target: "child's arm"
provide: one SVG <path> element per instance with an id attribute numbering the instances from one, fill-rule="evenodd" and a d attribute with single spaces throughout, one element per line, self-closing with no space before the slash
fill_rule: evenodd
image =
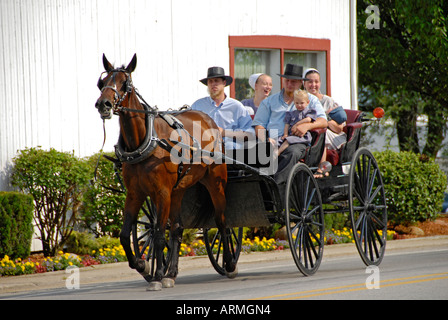
<path id="1" fill-rule="evenodd" d="M 288 137 L 289 133 L 289 129 L 290 127 L 289 123 L 285 123 L 284 128 L 284 132 L 282 138 L 282 139 L 286 139 L 284 138 Z"/>

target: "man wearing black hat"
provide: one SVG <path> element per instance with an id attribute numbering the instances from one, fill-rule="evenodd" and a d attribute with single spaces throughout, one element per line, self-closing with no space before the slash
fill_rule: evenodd
<path id="1" fill-rule="evenodd" d="M 287 64 L 285 68 L 284 74 L 278 74 L 282 79 L 282 84 L 283 88 L 280 92 L 269 97 L 262 101 L 254 118 L 252 125 L 259 140 L 264 141 L 269 140 L 273 146 L 276 146 L 278 138 L 283 135 L 284 125 L 284 119 L 286 111 L 291 111 L 295 109 L 294 100 L 294 91 L 300 88 L 304 79 L 302 78 L 303 67 L 293 64 Z M 289 174 L 291 169 L 299 160 L 303 158 L 306 148 L 305 144 L 292 144 L 278 157 L 278 169 L 274 176 L 277 183 L 286 183 Z M 318 99 L 314 95 L 308 94 L 310 102 L 309 109 L 315 109 L 317 116 L 316 121 L 304 124 L 296 125 L 291 128 L 292 133 L 298 136 L 303 136 L 307 131 L 317 128 L 327 128 L 327 119 L 322 106 Z"/>
<path id="2" fill-rule="evenodd" d="M 226 149 L 230 149 L 243 148 L 243 139 L 254 135 L 254 131 L 251 126 L 252 120 L 246 108 L 238 101 L 227 96 L 224 92 L 224 88 L 232 83 L 233 78 L 225 74 L 224 69 L 220 67 L 212 67 L 208 69 L 207 77 L 199 81 L 208 87 L 209 96 L 200 99 L 192 104 L 192 109 L 201 111 L 207 114 L 213 119 L 220 129 L 221 134 L 224 138 Z"/>

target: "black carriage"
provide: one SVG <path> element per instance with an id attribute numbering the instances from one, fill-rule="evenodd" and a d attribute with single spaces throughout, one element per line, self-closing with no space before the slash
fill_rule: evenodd
<path id="1" fill-rule="evenodd" d="M 224 240 L 217 230 L 211 214 L 210 219 L 198 222 L 196 218 L 202 210 L 214 210 L 206 189 L 198 184 L 188 190 L 182 203 L 182 223 L 184 228 L 201 228 L 208 255 L 213 266 L 219 274 L 225 274 L 221 243 L 226 240 L 230 245 L 235 261 L 239 258 L 242 246 L 243 227 L 259 227 L 279 223 L 286 226 L 287 235 L 293 258 L 299 270 L 305 275 L 312 275 L 318 270 L 323 256 L 325 238 L 324 214 L 339 212 L 349 212 L 355 243 L 362 260 L 367 265 L 379 265 L 384 257 L 387 231 L 387 213 L 385 192 L 378 164 L 370 151 L 359 147 L 364 113 L 354 110 L 346 110 L 348 119 L 346 128 L 347 142 L 337 155 L 338 159 L 327 177 L 316 179 L 314 175 L 322 155 L 325 139 L 325 129 L 313 131 L 313 144 L 308 148 L 305 158 L 294 166 L 289 175 L 286 185 L 278 186 L 271 176 L 262 173 L 264 171 L 237 161 L 227 165 L 228 170 L 226 221 L 229 236 Z M 142 209 L 144 215 L 132 228 L 135 255 L 150 261 L 151 271 L 147 278 L 149 282 L 154 269 L 153 248 L 153 238 L 156 215 L 149 198 Z M 171 258 L 170 243 L 167 237 L 164 257 L 165 268 L 169 265 Z"/>

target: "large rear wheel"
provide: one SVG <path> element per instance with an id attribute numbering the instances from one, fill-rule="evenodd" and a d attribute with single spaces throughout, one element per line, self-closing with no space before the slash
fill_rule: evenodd
<path id="1" fill-rule="evenodd" d="M 291 251 L 295 262 L 299 270 L 306 276 L 313 275 L 318 269 L 322 260 L 324 245 L 324 216 L 321 197 L 317 182 L 309 168 L 304 163 L 298 163 L 292 169 L 287 182 L 286 191 L 285 216 L 286 229 Z"/>
<path id="2" fill-rule="evenodd" d="M 351 219 L 353 234 L 357 249 L 363 261 L 367 265 L 379 265 L 383 259 L 386 247 L 387 227 L 387 209 L 385 191 L 380 171 L 377 163 L 370 151 L 364 148 L 359 148 L 353 157 L 349 175 L 349 208 Z"/>

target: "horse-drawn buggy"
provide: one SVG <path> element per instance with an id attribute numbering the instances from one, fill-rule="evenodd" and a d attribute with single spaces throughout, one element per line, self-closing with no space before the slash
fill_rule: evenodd
<path id="1" fill-rule="evenodd" d="M 347 141 L 336 156 L 328 176 L 314 178 L 325 146 L 325 129 L 312 131 L 313 143 L 307 150 L 305 158 L 294 166 L 290 173 L 286 184 L 278 185 L 262 166 L 248 164 L 224 153 L 220 147 L 216 124 L 205 114 L 195 111 L 159 112 L 147 104 L 134 88 L 130 75 L 136 64 L 135 55 L 129 66 L 116 69 L 102 56 L 106 75 L 99 80 L 101 95 L 96 105 L 103 119 L 110 118 L 114 112 L 119 114 L 121 133 L 116 149 L 117 165 L 121 166 L 124 183 L 127 190 L 124 223 L 120 238 L 131 268 L 137 269 L 150 284 L 150 291 L 173 286 L 177 271 L 179 246 L 184 228 L 199 228 L 203 230 L 203 239 L 212 265 L 219 274 L 235 277 L 237 273 L 237 263 L 242 247 L 243 227 L 260 227 L 279 223 L 285 226 L 290 249 L 296 265 L 304 275 L 313 275 L 318 269 L 323 257 L 325 232 L 324 215 L 339 212 L 349 212 L 354 238 L 359 254 L 366 265 L 379 265 L 385 253 L 387 226 L 387 216 L 385 192 L 379 168 L 371 152 L 359 147 L 364 114 L 356 110 L 347 110 Z M 200 131 L 201 142 L 193 136 L 193 130 Z M 195 123 L 200 123 L 200 128 L 194 128 Z"/>

